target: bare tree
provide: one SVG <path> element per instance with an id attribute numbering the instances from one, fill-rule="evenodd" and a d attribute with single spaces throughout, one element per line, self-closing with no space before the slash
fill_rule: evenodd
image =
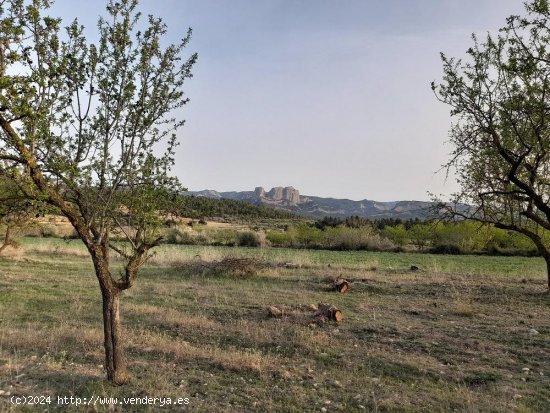
<path id="1" fill-rule="evenodd" d="M 451 113 L 455 120 L 450 133 L 454 150 L 447 167 L 456 168 L 461 189 L 453 203 L 463 207 L 455 208 L 442 204 L 450 215 L 470 219 L 522 234 L 532 240 L 548 266 L 548 288 L 550 289 L 550 41 L 550 13 L 547 0 L 535 0 L 526 4 L 525 16 L 511 16 L 496 36 L 487 35 L 483 42 L 473 35 L 473 45 L 467 52 L 467 61 L 450 58 L 442 54 L 444 76 L 441 84 L 432 86 L 438 98 L 451 107 Z M 470 209 L 464 208 L 463 203 L 473 205 Z"/>
<path id="2" fill-rule="evenodd" d="M 0 157 L 9 169 L 19 171 L 27 199 L 41 201 L 54 207 L 69 220 L 90 254 L 103 299 L 104 341 L 107 377 L 113 384 L 124 384 L 129 380 L 123 351 L 119 312 L 121 292 L 133 286 L 140 268 L 150 256 L 150 251 L 161 242 L 159 230 L 163 212 L 169 210 L 180 186 L 177 180 L 169 175 L 177 142 L 175 133 L 183 124 L 179 109 L 188 102 L 181 88 L 190 75 L 197 55 L 182 56 L 191 36 L 190 28 L 179 44 L 162 45 L 167 29 L 161 19 L 150 16 L 143 20 L 137 9 L 137 0 L 108 1 L 106 16 L 98 21 L 99 39 L 97 44 L 88 43 L 84 35 L 84 28 L 75 20 L 62 31 L 60 20 L 45 15 L 50 4 L 49 0 L 0 0 Z M 109 266 L 111 251 L 125 260 L 122 274 L 114 274 Z M 112 242 L 113 234 L 124 237 L 125 242 Z"/>

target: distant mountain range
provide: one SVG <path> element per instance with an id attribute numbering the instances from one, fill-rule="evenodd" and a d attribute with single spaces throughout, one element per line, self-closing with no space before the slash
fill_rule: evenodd
<path id="1" fill-rule="evenodd" d="M 414 201 L 381 202 L 365 199 L 360 201 L 300 195 L 299 191 L 292 187 L 274 187 L 269 192 L 258 186 L 254 191 L 242 191 L 220 192 L 212 190 L 194 191 L 187 191 L 184 195 L 217 199 L 228 199 L 242 201 L 257 205 L 261 205 L 317 218 L 328 216 L 339 217 L 358 216 L 372 219 L 391 218 L 409 219 L 420 218 L 426 218 L 434 214 L 429 208 L 434 206 L 432 202 Z"/>

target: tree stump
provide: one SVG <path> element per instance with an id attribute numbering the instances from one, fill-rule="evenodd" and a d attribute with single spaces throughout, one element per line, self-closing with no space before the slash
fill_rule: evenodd
<path id="1" fill-rule="evenodd" d="M 339 292 L 340 293 L 344 293 L 348 291 L 350 287 L 350 285 L 348 281 L 344 279 L 339 279 L 335 281 L 333 285 L 335 290 Z"/>
<path id="2" fill-rule="evenodd" d="M 341 311 L 334 306 L 330 304 L 319 303 L 318 308 L 315 314 L 315 316 L 323 321 L 327 320 L 339 322 L 343 319 L 343 315 Z"/>

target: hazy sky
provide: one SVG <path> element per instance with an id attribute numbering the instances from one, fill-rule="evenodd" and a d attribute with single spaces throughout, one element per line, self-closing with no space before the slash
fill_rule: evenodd
<path id="1" fill-rule="evenodd" d="M 430 88 L 430 81 L 441 79 L 440 51 L 460 58 L 471 44 L 471 32 L 482 34 L 500 28 L 508 15 L 521 13 L 523 8 L 521 0 L 153 0 L 143 0 L 140 5 L 144 13 L 163 17 L 174 40 L 181 37 L 190 25 L 195 31 L 188 52 L 198 52 L 200 59 L 185 90 L 191 100 L 183 113 L 187 123 L 181 132 L 175 172 L 189 189 L 251 190 L 256 186 L 295 186 L 302 194 L 355 199 L 373 199 L 383 201 L 411 199 L 427 200 L 427 193 L 451 193 L 456 187 L 452 178 L 445 182 L 445 173 L 434 174 L 446 160 L 450 147 L 445 145 L 450 125 L 449 108 L 436 100 Z M 68 19 L 77 16 L 87 27 L 94 28 L 97 15 L 103 11 L 104 1 L 57 0 L 52 13 Z"/>

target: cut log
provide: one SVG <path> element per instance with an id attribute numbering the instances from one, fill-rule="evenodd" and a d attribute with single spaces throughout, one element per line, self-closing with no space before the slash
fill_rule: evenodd
<path id="1" fill-rule="evenodd" d="M 334 289 L 340 293 L 344 293 L 348 291 L 350 286 L 348 281 L 344 279 L 339 279 L 334 282 Z"/>
<path id="2" fill-rule="evenodd" d="M 327 320 L 339 322 L 343 319 L 343 315 L 341 311 L 334 306 L 330 304 L 319 303 L 317 312 L 315 313 L 315 317 L 319 318 L 322 322 Z"/>

